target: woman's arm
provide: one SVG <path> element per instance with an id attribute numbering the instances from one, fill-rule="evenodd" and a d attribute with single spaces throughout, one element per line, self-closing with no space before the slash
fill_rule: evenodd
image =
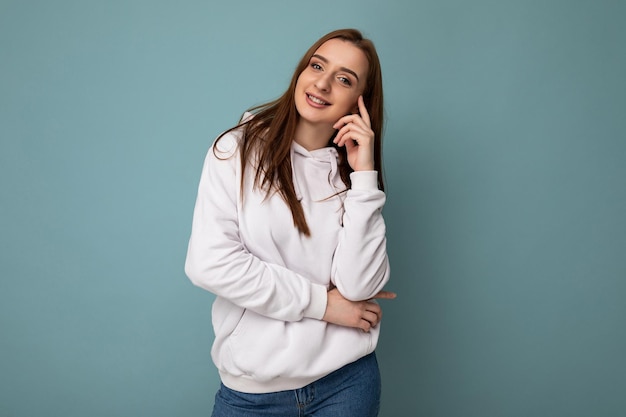
<path id="1" fill-rule="evenodd" d="M 360 171 L 351 173 L 352 187 L 348 192 L 344 204 L 343 228 L 340 233 L 338 246 L 334 254 L 331 280 L 345 298 L 352 300 L 366 300 L 372 298 L 383 289 L 390 276 L 390 268 L 386 248 L 386 228 L 382 214 L 382 210 L 385 200 L 385 194 L 377 188 L 377 171 Z"/>
<path id="2" fill-rule="evenodd" d="M 375 138 L 371 126 L 370 118 L 362 97 L 358 98 L 359 113 L 342 117 L 334 126 L 338 131 L 334 141 L 338 146 L 345 146 L 349 163 L 354 171 L 350 176 L 352 185 L 346 196 L 344 203 L 343 229 L 340 234 L 339 243 L 334 256 L 331 280 L 345 298 L 352 300 L 366 300 L 375 296 L 389 280 L 389 264 L 386 249 L 386 230 L 382 212 L 385 201 L 385 193 L 378 189 L 378 173 L 374 169 L 374 148 Z"/>
<path id="3" fill-rule="evenodd" d="M 194 284 L 230 301 L 235 304 L 265 316 L 286 321 L 297 321 L 305 317 L 322 319 L 327 306 L 327 290 L 325 286 L 313 283 L 306 278 L 284 267 L 264 262 L 247 251 L 239 238 L 238 208 L 241 171 L 236 134 L 230 133 L 219 141 L 218 159 L 211 148 L 206 156 L 199 185 L 185 267 L 185 272 Z"/>

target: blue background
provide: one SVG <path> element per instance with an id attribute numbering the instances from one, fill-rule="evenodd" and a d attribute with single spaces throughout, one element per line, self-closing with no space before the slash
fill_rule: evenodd
<path id="1" fill-rule="evenodd" d="M 210 142 L 248 107 L 281 95 L 300 56 L 316 38 L 337 27 L 357 27 L 376 42 L 383 63 L 388 117 L 384 153 L 388 186 L 387 222 L 395 301 L 384 301 L 385 320 L 378 353 L 384 380 L 382 416 L 474 417 L 581 416 L 617 416 L 626 413 L 626 90 L 625 1 L 505 0 L 365 0 L 301 2 L 280 0 L 238 2 L 117 0 L 107 1 L 0 1 L 0 417 L 55 416 L 208 416 L 219 380 L 209 357 L 211 295 L 191 285 L 182 271 L 201 163 Z"/>

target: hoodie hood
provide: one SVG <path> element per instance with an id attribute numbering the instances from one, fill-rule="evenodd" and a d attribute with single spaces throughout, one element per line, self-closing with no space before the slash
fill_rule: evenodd
<path id="1" fill-rule="evenodd" d="M 298 200 L 320 201 L 331 197 L 340 192 L 344 191 L 346 187 L 339 174 L 338 167 L 338 151 L 333 147 L 326 147 L 310 151 L 305 148 L 293 140 L 291 148 L 291 160 L 293 175 L 293 181 L 296 194 Z M 328 172 L 326 178 L 319 175 L 319 171 Z"/>

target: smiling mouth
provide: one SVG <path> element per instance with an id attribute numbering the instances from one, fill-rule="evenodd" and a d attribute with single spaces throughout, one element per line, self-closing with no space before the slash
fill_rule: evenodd
<path id="1" fill-rule="evenodd" d="M 320 105 L 328 105 L 331 104 L 317 97 L 307 94 L 307 97 L 313 102 Z"/>

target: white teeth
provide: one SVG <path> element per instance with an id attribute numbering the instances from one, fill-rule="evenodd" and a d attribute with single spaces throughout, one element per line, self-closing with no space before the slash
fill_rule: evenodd
<path id="1" fill-rule="evenodd" d="M 308 94 L 309 99 L 315 103 L 322 105 L 325 105 L 328 104 L 324 101 L 316 97 L 309 95 Z"/>

